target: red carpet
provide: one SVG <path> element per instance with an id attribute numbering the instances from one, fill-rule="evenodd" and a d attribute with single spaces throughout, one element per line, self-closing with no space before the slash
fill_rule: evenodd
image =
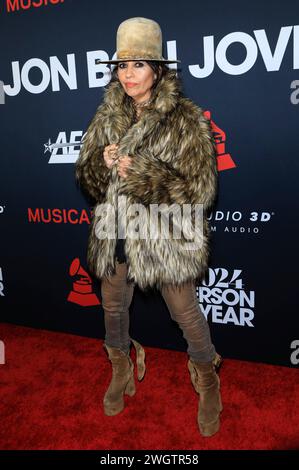
<path id="1" fill-rule="evenodd" d="M 126 409 L 116 417 L 106 417 L 102 410 L 102 397 L 110 379 L 110 364 L 102 347 L 102 341 L 71 335 L 0 324 L 0 338 L 6 346 L 6 364 L 0 366 L 0 414 L 1 418 L 0 435 L 0 449 L 122 449 L 148 449 L 188 450 L 197 449 L 299 449 L 299 375 L 296 369 L 225 359 L 220 372 L 224 410 L 222 416 L 220 433 L 206 439 L 198 433 L 196 419 L 198 398 L 191 384 L 187 364 L 186 353 L 160 350 L 146 347 L 147 371 L 143 382 L 136 381 L 137 391 L 135 397 L 126 397 Z"/>

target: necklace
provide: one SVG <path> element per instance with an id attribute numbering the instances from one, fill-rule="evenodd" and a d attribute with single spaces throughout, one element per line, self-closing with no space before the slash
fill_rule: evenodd
<path id="1" fill-rule="evenodd" d="M 139 103 L 136 103 L 134 100 L 133 103 L 135 111 L 134 122 L 137 122 L 139 119 L 141 115 L 144 108 L 151 103 L 152 99 L 151 98 L 149 99 Z"/>
<path id="2" fill-rule="evenodd" d="M 142 108 L 148 105 L 149 103 L 150 105 L 151 99 L 152 98 L 149 99 L 139 103 L 136 103 L 134 100 L 134 104 L 135 108 Z"/>

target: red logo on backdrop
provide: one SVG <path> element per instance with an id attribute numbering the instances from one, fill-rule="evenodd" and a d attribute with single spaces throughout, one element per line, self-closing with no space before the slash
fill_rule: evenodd
<path id="1" fill-rule="evenodd" d="M 100 305 L 100 301 L 94 292 L 92 292 L 93 288 L 92 283 L 92 279 L 85 270 L 81 266 L 79 258 L 75 258 L 70 265 L 69 274 L 73 277 L 78 276 L 73 283 L 73 288 L 68 297 L 67 300 L 74 303 L 78 304 L 82 306 L 91 306 Z"/>
<path id="2" fill-rule="evenodd" d="M 226 136 L 225 132 L 217 126 L 211 118 L 211 111 L 205 111 L 204 114 L 206 118 L 210 120 L 213 134 L 214 134 L 214 139 L 216 144 L 217 156 L 217 165 L 218 171 L 221 171 L 237 167 L 230 154 L 225 152 L 225 148 Z"/>
<path id="3" fill-rule="evenodd" d="M 28 221 L 32 223 L 54 223 L 58 224 L 62 223 L 66 224 L 69 223 L 74 225 L 79 224 L 80 225 L 84 223 L 90 224 L 90 220 L 92 215 L 92 210 L 88 213 L 86 209 L 76 210 L 78 209 L 74 209 L 44 208 L 28 208 Z"/>
<path id="4" fill-rule="evenodd" d="M 56 5 L 62 3 L 64 3 L 64 0 L 41 0 L 37 1 L 29 0 L 26 3 L 22 0 L 7 0 L 6 3 L 7 12 L 9 13 L 21 10 L 27 10 L 30 8 L 37 8 L 50 5 Z"/>

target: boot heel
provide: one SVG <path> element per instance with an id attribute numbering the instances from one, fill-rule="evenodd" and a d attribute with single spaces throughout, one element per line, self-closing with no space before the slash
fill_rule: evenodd
<path id="1" fill-rule="evenodd" d="M 219 401 L 220 409 L 219 409 L 221 413 L 223 411 L 223 407 L 221 395 L 220 396 Z"/>
<path id="2" fill-rule="evenodd" d="M 220 391 L 220 379 L 215 370 L 215 364 L 211 362 L 204 363 L 200 362 L 195 362 L 189 359 L 188 364 L 192 384 L 199 395 L 198 412 L 197 419 L 199 430 L 202 436 L 209 437 L 217 433 L 220 427 L 220 413 L 222 410 L 222 403 Z"/>
<path id="3" fill-rule="evenodd" d="M 134 378 L 134 374 L 132 372 L 132 375 L 127 384 L 124 392 L 126 395 L 133 396 L 135 395 L 136 391 Z"/>
<path id="4" fill-rule="evenodd" d="M 217 376 L 218 380 L 218 384 L 219 396 L 219 411 L 220 413 L 223 411 L 222 396 L 221 398 L 220 387 L 220 380 L 219 376 Z"/>
<path id="5" fill-rule="evenodd" d="M 137 376 L 139 382 L 140 381 L 144 378 L 144 377 L 146 369 L 145 362 L 145 353 L 144 349 L 141 345 L 141 344 L 131 338 L 131 340 L 135 349 L 136 353 Z"/>
<path id="6" fill-rule="evenodd" d="M 123 411 L 124 407 L 124 402 L 122 397 L 118 402 L 114 402 L 112 405 L 110 402 L 103 402 L 104 408 L 104 414 L 107 416 L 112 416 L 116 415 L 122 411 Z"/>
<path id="7" fill-rule="evenodd" d="M 220 419 L 218 418 L 217 420 L 212 423 L 207 424 L 199 423 L 198 424 L 201 435 L 205 437 L 210 437 L 217 433 L 219 431 L 220 425 Z"/>
<path id="8" fill-rule="evenodd" d="M 114 416 L 124 410 L 124 393 L 127 388 L 131 394 L 132 392 L 132 388 L 131 383 L 128 387 L 132 377 L 134 368 L 130 357 L 121 350 L 117 348 L 111 347 L 104 344 L 105 349 L 108 353 L 109 359 L 112 364 L 112 376 L 111 381 L 103 399 L 104 414 L 108 416 Z"/>

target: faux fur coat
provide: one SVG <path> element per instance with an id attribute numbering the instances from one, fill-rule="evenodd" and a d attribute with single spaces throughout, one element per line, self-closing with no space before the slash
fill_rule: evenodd
<path id="1" fill-rule="evenodd" d="M 132 204 L 141 202 L 148 217 L 151 204 L 178 204 L 180 208 L 184 204 L 203 204 L 204 209 L 203 237 L 201 246 L 191 250 L 184 250 L 185 238 L 164 238 L 158 228 L 158 238 L 126 237 L 124 245 L 128 268 L 127 282 L 135 281 L 142 290 L 152 287 L 161 288 L 164 283 L 171 283 L 177 286 L 186 281 L 192 280 L 200 280 L 205 273 L 208 265 L 210 230 L 206 217 L 206 210 L 213 204 L 217 190 L 217 178 L 216 149 L 209 122 L 205 117 L 201 108 L 183 95 L 179 81 L 174 70 L 169 69 L 153 91 L 151 104 L 144 109 L 139 120 L 134 123 L 134 109 L 132 101 L 118 81 L 111 81 L 105 89 L 103 99 L 88 127 L 76 165 L 76 178 L 80 185 L 95 201 L 95 205 L 89 235 L 87 257 L 89 269 L 98 278 L 115 273 L 115 249 L 118 232 L 117 215 L 118 196 L 126 196 L 126 209 L 122 209 L 127 216 L 127 224 L 132 218 Z M 118 154 L 133 156 L 133 163 L 127 170 L 127 177 L 123 178 L 118 175 L 116 165 L 109 170 L 104 162 L 103 153 L 104 147 L 113 143 L 119 144 Z M 99 220 L 111 225 L 115 219 L 115 235 L 111 238 L 99 237 L 97 230 Z M 107 208 L 105 217 L 101 209 L 104 202 Z"/>

